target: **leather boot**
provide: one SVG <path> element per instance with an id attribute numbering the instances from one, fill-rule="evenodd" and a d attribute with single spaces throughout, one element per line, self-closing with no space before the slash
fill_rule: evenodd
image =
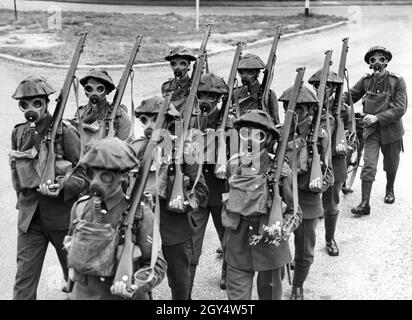
<path id="1" fill-rule="evenodd" d="M 326 247 L 327 253 L 331 256 L 338 256 L 339 254 L 339 249 L 337 245 L 335 240 L 333 239 L 329 240 L 331 241 L 326 241 Z"/>
<path id="2" fill-rule="evenodd" d="M 371 181 L 362 180 L 362 200 L 361 202 L 356 208 L 352 208 L 351 211 L 353 214 L 362 215 L 369 215 L 370 213 L 370 208 L 369 201 L 373 182 Z"/>
<path id="3" fill-rule="evenodd" d="M 290 299 L 291 300 L 304 300 L 303 289 L 303 287 L 293 285 L 292 288 Z"/>
<path id="4" fill-rule="evenodd" d="M 386 194 L 384 200 L 385 203 L 390 204 L 394 203 L 395 202 L 394 189 L 393 187 L 389 187 L 389 189 L 387 186 L 386 190 Z"/>
<path id="5" fill-rule="evenodd" d="M 221 276 L 220 283 L 220 287 L 222 290 L 226 290 L 226 280 L 227 266 L 225 260 L 222 264 Z"/>
<path id="6" fill-rule="evenodd" d="M 386 193 L 385 195 L 384 202 L 388 204 L 391 204 L 395 202 L 394 189 L 394 183 L 396 175 L 396 173 L 386 173 L 387 178 Z"/>

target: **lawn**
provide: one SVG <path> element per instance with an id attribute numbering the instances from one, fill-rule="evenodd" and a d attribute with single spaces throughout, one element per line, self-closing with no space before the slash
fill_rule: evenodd
<path id="1" fill-rule="evenodd" d="M 51 29 L 47 27 L 51 16 L 46 12 L 20 12 L 18 22 L 14 21 L 13 11 L 2 9 L 0 13 L 0 52 L 38 61 L 65 64 L 69 64 L 79 34 L 83 31 L 88 31 L 85 49 L 80 63 L 92 65 L 101 64 L 124 64 L 133 45 L 135 36 L 140 34 L 144 36 L 141 49 L 136 59 L 136 63 L 143 63 L 164 61 L 164 57 L 172 46 L 181 43 L 195 49 L 199 47 L 207 23 L 214 23 L 208 47 L 212 51 L 229 47 L 240 41 L 252 42 L 264 38 L 273 36 L 274 29 L 277 24 L 282 24 L 286 27 L 285 34 L 346 20 L 342 17 L 323 15 L 313 15 L 307 18 L 303 15 L 279 17 L 261 16 L 256 15 L 246 16 L 201 16 L 200 32 L 196 32 L 194 19 L 173 13 L 164 15 L 79 12 L 62 12 L 62 29 Z"/>

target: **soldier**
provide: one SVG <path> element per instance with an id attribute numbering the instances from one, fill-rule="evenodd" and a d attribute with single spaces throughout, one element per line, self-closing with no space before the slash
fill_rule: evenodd
<path id="1" fill-rule="evenodd" d="M 160 207 L 160 232 L 162 240 L 162 248 L 164 256 L 168 264 L 167 274 L 169 286 L 171 290 L 173 300 L 186 300 L 189 298 L 190 276 L 190 262 L 194 253 L 193 241 L 194 229 L 194 222 L 192 216 L 194 210 L 190 206 L 186 198 L 184 202 L 175 203 L 170 200 L 174 179 L 174 158 L 172 154 L 173 144 L 170 132 L 164 132 L 162 146 L 161 165 L 157 184 L 154 171 L 146 186 L 146 191 L 155 196 L 158 191 L 159 195 L 159 203 L 155 203 Z M 183 163 L 183 169 L 186 191 L 190 191 L 195 183 L 194 190 L 196 201 L 199 207 L 204 206 L 208 195 L 208 190 L 202 173 L 198 176 L 199 170 L 199 163 Z M 136 109 L 135 114 L 143 125 L 146 135 L 150 135 L 154 127 L 155 120 L 159 112 L 164 99 L 160 97 L 153 97 L 148 99 L 143 100 L 140 106 Z M 148 137 L 144 137 L 133 142 L 132 146 L 140 158 L 143 155 L 148 142 Z M 172 119 L 178 117 L 172 107 L 168 112 L 168 128 L 173 131 Z M 183 206 L 186 210 L 184 214 L 174 212 L 177 208 Z M 151 114 L 151 121 L 142 120 L 147 118 Z"/>
<path id="2" fill-rule="evenodd" d="M 40 183 L 46 160 L 42 150 L 46 135 L 51 124 L 52 116 L 48 111 L 49 95 L 56 92 L 44 78 L 31 76 L 21 81 L 12 97 L 18 101 L 19 106 L 27 121 L 16 125 L 13 130 L 11 138 L 12 151 L 10 155 L 10 162 L 12 170 L 12 181 L 17 194 L 18 224 L 17 249 L 17 270 L 13 294 L 13 299 L 36 299 L 36 293 L 44 259 L 49 242 L 54 246 L 66 281 L 68 277 L 66 253 L 62 250 L 64 237 L 67 233 L 69 228 L 70 210 L 79 195 L 87 186 L 87 180 L 83 170 L 77 169 L 68 179 L 64 179 L 66 172 L 77 164 L 79 157 L 80 142 L 77 130 L 68 121 L 63 121 L 60 131 L 56 137 L 56 165 L 55 170 L 57 182 L 49 185 Z"/>
<path id="3" fill-rule="evenodd" d="M 86 97 L 89 99 L 87 105 L 80 106 L 78 111 L 83 125 L 85 137 L 85 144 L 89 145 L 86 150 L 100 139 L 106 137 L 108 130 L 108 124 L 110 120 L 113 107 L 107 100 L 107 95 L 115 89 L 115 86 L 112 79 L 105 69 L 91 69 L 84 77 L 79 80 L 84 89 Z M 124 105 L 120 105 L 116 113 L 114 122 L 115 136 L 119 137 L 122 140 L 126 140 L 129 136 L 131 129 L 131 123 L 127 113 L 127 109 Z M 78 126 L 77 114 L 76 117 L 72 122 L 74 125 Z"/>
<path id="4" fill-rule="evenodd" d="M 380 46 L 374 46 L 369 49 L 364 58 L 365 62 L 369 65 L 373 72 L 362 77 L 350 90 L 353 101 L 355 103 L 362 98 L 363 111 L 366 115 L 363 120 L 364 128 L 363 139 L 364 137 L 364 165 L 361 172 L 362 188 L 362 199 L 360 204 L 356 208 L 352 208 L 352 213 L 359 215 L 370 215 L 370 206 L 369 202 L 373 182 L 375 179 L 379 154 L 379 149 L 381 149 L 383 156 L 383 162 L 387 180 L 384 202 L 390 204 L 394 203 L 395 199 L 394 190 L 394 183 L 399 163 L 399 159 L 400 151 L 403 150 L 403 140 L 404 130 L 401 117 L 405 114 L 407 107 L 407 93 L 405 81 L 400 75 L 387 71 L 387 66 L 392 57 L 391 52 L 384 47 Z M 344 102 L 348 104 L 349 98 L 349 93 L 345 93 Z"/>
<path id="5" fill-rule="evenodd" d="M 203 75 L 198 88 L 197 95 L 200 112 L 193 127 L 196 128 L 194 134 L 198 136 L 201 140 L 201 145 L 205 149 L 198 151 L 203 153 L 205 157 L 202 161 L 202 171 L 206 181 L 209 191 L 207 206 L 192 214 L 194 220 L 196 225 L 194 240 L 195 255 L 191 262 L 191 277 L 190 298 L 195 276 L 197 266 L 201 255 L 204 236 L 209 218 L 211 214 L 215 228 L 217 232 L 221 245 L 225 230 L 222 224 L 221 216 L 222 208 L 222 193 L 227 192 L 226 187 L 226 180 L 218 179 L 215 175 L 215 166 L 217 150 L 215 141 L 216 135 L 216 131 L 219 127 L 223 110 L 218 105 L 223 95 L 228 93 L 228 88 L 223 79 L 212 73 Z M 223 262 L 221 281 L 220 285 L 224 290 L 226 279 L 225 281 L 226 268 Z M 229 115 L 226 124 L 227 129 L 233 127 L 233 116 Z"/>
<path id="6" fill-rule="evenodd" d="M 316 240 L 316 228 L 319 218 L 323 212 L 321 197 L 322 195 L 319 181 L 310 181 L 311 170 L 310 165 L 312 161 L 309 148 L 310 142 L 310 135 L 314 129 L 313 121 L 315 108 L 318 106 L 318 100 L 315 94 L 309 90 L 306 86 L 302 86 L 298 96 L 295 111 L 298 116 L 296 132 L 295 143 L 298 147 L 298 162 L 297 166 L 298 172 L 298 193 L 299 205 L 303 212 L 303 218 L 302 222 L 294 232 L 295 238 L 294 237 L 295 250 L 293 284 L 290 300 L 304 300 L 303 285 L 309 273 L 312 264 L 314 260 L 314 251 Z M 321 145 L 318 145 L 318 150 L 323 160 L 327 145 L 326 132 L 320 128 Z M 291 87 L 284 92 L 278 100 L 284 102 L 284 108 L 286 111 L 293 87 Z M 291 146 L 289 146 L 289 154 L 291 151 Z M 292 140 L 289 144 L 293 143 Z"/>
<path id="7" fill-rule="evenodd" d="M 337 220 L 339 212 L 338 208 L 340 192 L 341 188 L 347 177 L 346 156 L 346 146 L 342 143 L 338 143 L 336 146 L 336 139 L 332 138 L 331 144 L 332 158 L 332 165 L 334 176 L 334 184 L 324 192 L 322 198 L 324 218 L 326 247 L 327 253 L 331 256 L 339 256 L 339 249 L 334 237 L 336 228 Z M 336 109 L 337 105 L 333 95 L 336 91 L 337 87 L 343 85 L 343 81 L 334 71 L 329 71 L 326 87 L 327 85 L 325 97 L 329 97 L 329 101 L 325 99 L 329 104 L 330 111 L 331 136 L 333 137 L 336 132 Z M 350 111 L 348 106 L 342 106 L 341 114 L 340 115 L 345 128 L 345 129 L 349 129 L 350 125 L 349 114 Z M 314 89 L 317 91 L 319 87 L 321 74 L 321 69 L 310 78 L 308 82 L 313 85 Z"/>
<path id="8" fill-rule="evenodd" d="M 272 196 L 269 177 L 275 169 L 274 157 L 268 153 L 279 134 L 270 116 L 261 110 L 252 110 L 247 112 L 234 122 L 234 126 L 239 129 L 241 142 L 241 152 L 245 152 L 249 155 L 240 157 L 240 164 L 236 157 L 232 157 L 229 163 L 229 192 L 226 204 L 226 210 L 222 215 L 226 225 L 225 244 L 225 259 L 227 263 L 227 295 L 230 300 L 251 300 L 254 273 L 258 271 L 257 290 L 260 300 L 280 300 L 282 295 L 282 268 L 292 260 L 288 241 L 281 241 L 279 247 L 264 240 L 271 240 L 267 236 L 255 241 L 260 238 L 259 233 L 263 225 L 267 224 Z M 282 171 L 280 185 L 282 200 L 286 205 L 286 209 L 283 214 L 284 222 L 293 217 L 292 172 L 285 161 Z M 282 230 L 287 236 L 292 230 Z M 296 223 L 291 224 L 296 228 Z"/>
<path id="9" fill-rule="evenodd" d="M 117 282 L 112 285 L 115 271 L 118 230 L 130 202 L 126 198 L 122 188 L 122 182 L 125 172 L 136 167 L 139 162 L 131 146 L 118 138 L 105 138 L 97 142 L 80 160 L 80 164 L 87 168 L 90 178 L 90 194 L 79 199 L 73 206 L 71 213 L 71 229 L 65 243 L 69 253 L 69 259 L 70 275 L 74 283 L 71 299 L 76 300 L 96 299 L 101 300 L 133 299 L 142 300 L 149 300 L 149 291 L 161 282 L 166 272 L 166 263 L 159 248 L 157 259 L 154 268 L 154 278 L 148 282 L 139 286 L 137 280 L 128 291 L 124 282 Z M 137 210 L 142 210 L 142 218 L 136 218 L 133 233 L 134 243 L 140 250 L 140 254 L 134 257 L 134 272 L 150 265 L 152 247 L 153 213 L 146 203 Z M 142 279 L 135 273 L 135 280 Z M 135 252 L 139 251 L 135 246 Z"/>
<path id="10" fill-rule="evenodd" d="M 165 97 L 168 92 L 172 92 L 172 103 L 175 108 L 180 112 L 181 109 L 186 100 L 189 93 L 190 87 L 190 78 L 188 73 L 190 70 L 190 65 L 192 61 L 196 61 L 196 58 L 193 54 L 189 49 L 182 46 L 178 46 L 173 48 L 165 58 L 165 60 L 169 61 L 175 77 L 170 79 L 161 85 L 161 90 L 162 96 Z"/>
<path id="11" fill-rule="evenodd" d="M 261 107 L 259 99 L 263 89 L 258 79 L 259 78 L 260 70 L 265 68 L 265 64 L 263 62 L 257 55 L 251 54 L 246 54 L 240 58 L 238 66 L 238 73 L 241 78 L 242 86 L 234 91 L 234 101 L 238 100 L 241 116 L 246 110 L 261 109 Z M 277 125 L 279 122 L 278 107 L 277 98 L 274 92 L 270 89 L 268 112 Z"/>

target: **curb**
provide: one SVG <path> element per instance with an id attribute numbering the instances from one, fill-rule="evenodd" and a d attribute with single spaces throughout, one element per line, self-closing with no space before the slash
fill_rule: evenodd
<path id="1" fill-rule="evenodd" d="M 29 66 L 54 68 L 61 69 L 65 69 L 69 68 L 69 65 L 60 65 L 51 63 L 41 62 L 31 60 L 17 57 L 11 55 L 5 54 L 0 53 L 0 58 L 7 61 L 22 64 Z M 334 28 L 347 24 L 351 21 L 348 20 L 328 25 L 297 32 L 288 34 L 282 36 L 281 39 L 297 37 L 298 36 L 315 33 Z M 102 69 L 110 70 L 123 69 L 125 64 L 117 64 L 115 65 L 78 65 L 76 69 L 104 68 Z M 157 62 L 151 63 L 135 64 L 133 67 L 138 69 L 143 68 L 147 68 L 167 66 L 169 65 L 169 62 Z M 246 43 L 246 48 L 254 48 L 269 44 L 273 41 L 273 38 L 266 38 L 247 44 Z M 231 48 L 224 49 L 208 53 L 208 56 L 213 56 L 228 52 L 235 50 L 235 47 Z"/>

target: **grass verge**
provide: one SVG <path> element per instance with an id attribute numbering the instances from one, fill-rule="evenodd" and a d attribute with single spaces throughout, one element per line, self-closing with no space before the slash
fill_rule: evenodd
<path id="1" fill-rule="evenodd" d="M 227 48 L 239 41 L 251 42 L 268 37 L 272 37 L 276 24 L 282 24 L 286 27 L 285 33 L 289 33 L 343 21 L 344 17 L 321 15 L 313 15 L 309 17 L 302 15 L 279 17 L 253 15 L 249 16 L 240 15 L 236 16 L 201 16 L 200 32 L 196 32 L 194 18 L 186 17 L 173 13 L 164 15 L 81 12 L 62 12 L 61 29 L 52 29 L 48 27 L 52 16 L 46 12 L 20 12 L 18 21 L 14 22 L 14 14 L 12 10 L 1 9 L 0 14 L 0 52 L 36 61 L 63 64 L 69 64 L 79 34 L 83 31 L 88 32 L 85 49 L 81 58 L 81 63 L 90 65 L 103 64 L 124 64 L 134 43 L 134 37 L 138 34 L 144 34 L 141 49 L 136 59 L 136 63 L 143 63 L 164 61 L 164 57 L 173 45 L 181 43 L 193 49 L 198 48 L 203 35 L 205 25 L 210 22 L 214 23 L 208 47 L 212 51 L 221 48 Z"/>

